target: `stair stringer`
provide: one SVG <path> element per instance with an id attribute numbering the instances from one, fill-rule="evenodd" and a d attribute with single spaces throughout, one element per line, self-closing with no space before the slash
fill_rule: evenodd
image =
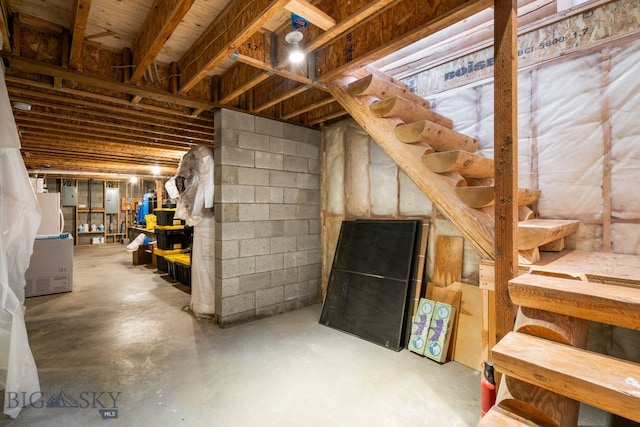
<path id="1" fill-rule="evenodd" d="M 348 92 L 348 84 L 357 79 L 353 77 L 344 77 L 327 84 L 328 89 L 332 95 L 342 106 L 376 142 L 385 152 L 413 181 L 419 188 L 448 219 L 452 222 L 479 253 L 483 258 L 494 259 L 494 247 L 495 233 L 493 212 L 471 208 L 460 201 L 455 192 L 455 188 L 446 177 L 428 169 L 406 144 L 399 141 L 396 137 L 394 131 L 395 127 L 403 122 L 398 119 L 377 117 L 372 114 L 369 105 L 378 98 L 367 96 L 352 97 Z"/>

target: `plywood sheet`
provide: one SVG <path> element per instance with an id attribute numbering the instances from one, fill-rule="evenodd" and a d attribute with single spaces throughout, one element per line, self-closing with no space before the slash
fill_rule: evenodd
<path id="1" fill-rule="evenodd" d="M 462 270 L 463 250 L 464 238 L 456 236 L 447 236 L 439 235 L 436 239 L 436 247 L 434 268 L 433 279 L 433 283 L 437 286 L 447 286 L 454 282 L 459 282 L 461 279 Z"/>
<path id="2" fill-rule="evenodd" d="M 459 282 L 455 282 L 446 289 L 461 293 L 460 307 L 457 313 L 455 327 L 454 327 L 452 340 L 454 343 L 452 356 L 453 360 L 477 371 L 481 371 L 481 364 L 483 360 L 482 349 L 482 291 L 478 286 L 466 284 Z"/>

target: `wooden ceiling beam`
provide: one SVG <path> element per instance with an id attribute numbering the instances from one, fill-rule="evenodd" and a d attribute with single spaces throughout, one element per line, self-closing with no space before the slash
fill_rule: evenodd
<path id="1" fill-rule="evenodd" d="M 134 144 L 145 144 L 149 146 L 161 148 L 175 149 L 179 147 L 190 148 L 192 144 L 185 142 L 180 142 L 174 141 L 170 143 L 159 141 L 154 141 L 153 138 L 134 138 L 129 135 L 121 136 L 117 136 L 113 132 L 106 136 L 99 132 L 93 135 L 85 129 L 59 125 L 59 122 L 51 124 L 32 120 L 17 120 L 16 123 L 20 133 L 25 134 L 31 132 L 35 132 L 44 133 L 52 137 L 57 135 L 64 137 L 70 136 L 81 137 L 87 137 L 94 141 L 98 141 L 102 140 L 120 143 Z"/>
<path id="2" fill-rule="evenodd" d="M 8 2 L 4 1 L 0 1 L 0 34 L 2 37 L 2 44 L 1 49 L 6 52 L 11 52 L 10 36 L 9 27 L 9 13 Z"/>
<path id="3" fill-rule="evenodd" d="M 290 98 L 282 103 L 282 114 L 280 119 L 285 120 L 291 119 L 299 115 L 315 109 L 320 108 L 335 101 L 333 97 L 322 91 L 320 91 L 314 88 L 309 89 L 309 90 Z"/>
<path id="4" fill-rule="evenodd" d="M 326 121 L 335 119 L 349 114 L 338 102 L 334 100 L 333 102 L 326 104 L 321 107 L 317 108 L 306 113 L 305 125 L 312 126 Z"/>
<path id="5" fill-rule="evenodd" d="M 287 69 L 274 67 L 271 63 L 255 57 L 241 54 L 239 54 L 237 58 L 238 61 L 273 74 L 289 79 L 305 85 L 317 87 L 322 90 L 326 90 L 323 84 L 316 81 L 308 77 L 306 73 L 306 69 Z"/>
<path id="6" fill-rule="evenodd" d="M 91 0 L 75 0 L 75 10 L 72 28 L 73 26 L 71 45 L 69 55 L 69 66 L 73 69 L 81 71 L 83 67 L 83 63 L 82 61 L 84 40 L 91 4 Z"/>
<path id="7" fill-rule="evenodd" d="M 104 129 L 115 134 L 137 136 L 143 136 L 169 142 L 180 141 L 191 143 L 203 143 L 208 144 L 212 143 L 213 138 L 206 138 L 186 135 L 182 133 L 171 133 L 164 131 L 159 131 L 150 127 L 144 128 L 139 126 L 126 124 L 112 117 L 104 117 L 101 119 L 94 119 L 87 117 L 82 117 L 75 115 L 66 115 L 32 109 L 27 113 L 14 114 L 16 122 L 25 119 L 37 118 L 45 123 L 60 123 L 62 118 L 65 125 L 76 125 L 81 128 L 86 126 L 88 130 L 94 125 L 98 127 L 94 129 Z"/>
<path id="8" fill-rule="evenodd" d="M 138 95 L 154 100 L 196 109 L 212 110 L 220 105 L 211 102 L 173 94 L 148 87 L 143 87 L 120 82 L 110 79 L 76 71 L 67 69 L 35 60 L 21 57 L 0 52 L 1 55 L 8 60 L 9 66 L 26 73 L 35 73 L 53 77 L 58 77 L 84 85 L 121 93 L 133 96 Z"/>
<path id="9" fill-rule="evenodd" d="M 330 46 L 347 46 L 341 49 L 331 48 L 316 59 L 317 79 L 322 82 L 328 82 L 342 75 L 356 72 L 372 62 L 425 37 L 473 15 L 491 6 L 494 2 L 490 0 L 436 0 L 426 3 L 420 0 L 405 1 L 394 4 L 372 18 L 354 26 L 348 34 L 333 40 Z M 392 31 L 385 30 L 391 27 Z"/>
<path id="10" fill-rule="evenodd" d="M 286 10 L 304 18 L 311 23 L 326 31 L 336 25 L 336 21 L 330 16 L 322 10 L 305 0 L 290 0 L 284 7 Z"/>
<path id="11" fill-rule="evenodd" d="M 117 111 L 94 108 L 90 109 L 68 103 L 66 104 L 60 104 L 43 101 L 42 99 L 50 99 L 50 97 L 23 95 L 26 91 L 10 88 L 9 91 L 12 100 L 27 102 L 34 107 L 41 107 L 50 114 L 52 115 L 59 111 L 68 111 L 71 117 L 87 118 L 93 115 L 105 119 L 120 123 L 131 123 L 138 126 L 139 129 L 144 129 L 139 126 L 146 126 L 146 129 L 153 129 L 160 133 L 167 135 L 175 135 L 187 137 L 193 137 L 206 140 L 212 140 L 214 135 L 213 128 L 209 132 L 205 132 L 198 130 L 194 130 L 187 126 L 183 127 L 178 127 L 170 122 L 152 121 L 147 121 L 138 117 L 132 116 L 127 113 L 126 115 L 121 111 L 118 116 Z M 46 109 L 51 109 L 57 112 L 47 111 Z M 35 108 L 28 112 L 37 111 Z M 19 115 L 17 111 L 14 115 Z M 59 101 L 54 98 L 54 101 Z"/>
<path id="12" fill-rule="evenodd" d="M 227 104 L 245 92 L 255 87 L 270 77 L 269 73 L 241 62 L 238 62 L 220 76 L 220 98 L 218 102 L 221 104 Z"/>
<path id="13" fill-rule="evenodd" d="M 306 32 L 305 39 L 300 45 L 307 54 L 330 42 L 339 35 L 349 31 L 357 24 L 369 18 L 399 0 L 385 0 L 352 2 L 362 4 L 362 6 L 354 12 L 349 14 L 350 6 L 340 2 L 336 5 L 336 0 L 325 0 L 317 3 L 325 10 L 335 10 L 337 14 L 344 16 L 338 23 L 325 32 L 312 31 L 311 27 Z M 257 50 L 249 51 L 243 48 L 237 55 L 238 61 L 297 82 L 305 85 L 314 86 L 326 91 L 324 84 L 308 76 L 307 69 L 303 69 L 290 65 L 284 50 L 278 54 L 278 63 L 274 64 L 265 58 L 270 58 L 269 53 L 262 50 L 267 46 L 263 44 L 257 46 Z M 284 33 L 290 31 L 290 27 L 288 26 L 278 32 L 278 38 L 283 39 Z"/>
<path id="14" fill-rule="evenodd" d="M 174 123 L 169 126 L 188 126 L 189 131 L 209 134 L 213 134 L 213 121 L 209 119 L 205 120 L 201 118 L 194 119 L 180 114 L 173 115 L 171 110 L 159 108 L 152 106 L 140 105 L 136 108 L 131 106 L 129 101 L 121 99 L 79 90 L 66 88 L 62 91 L 53 91 L 51 86 L 45 83 L 22 79 L 11 76 L 5 76 L 10 93 L 57 102 L 62 102 L 80 108 L 90 108 L 122 115 L 125 110 L 129 116 L 138 120 L 149 119 L 152 123 L 165 122 Z M 84 100 L 78 98 L 87 98 L 122 105 L 118 107 Z M 13 86 L 13 83 L 48 91 L 43 92 L 20 88 Z M 142 110 L 152 111 L 156 114 L 148 113 Z M 123 110 L 122 106 L 131 108 Z M 71 98 L 64 95 L 70 95 L 75 97 Z"/>
<path id="15" fill-rule="evenodd" d="M 342 19 L 334 26 L 327 31 L 319 34 L 318 36 L 304 42 L 303 50 L 308 53 L 316 50 L 322 46 L 329 43 L 338 36 L 350 30 L 355 26 L 371 17 L 393 3 L 397 3 L 399 0 L 381 0 L 377 1 L 367 1 L 364 5 L 354 12 Z"/>
<path id="16" fill-rule="evenodd" d="M 301 85 L 300 83 L 279 77 L 275 77 L 268 80 L 254 89 L 254 105 L 253 112 L 261 112 L 294 96 L 307 90 L 309 86 Z"/>
<path id="17" fill-rule="evenodd" d="M 229 3 L 191 48 L 178 62 L 181 75 L 181 87 L 179 93 L 184 95 L 234 52 L 237 48 L 254 34 L 287 4 L 289 0 L 234 0 Z"/>
<path id="18" fill-rule="evenodd" d="M 24 150 L 41 149 L 50 149 L 57 150 L 57 154 L 61 154 L 60 148 L 77 153 L 81 153 L 84 151 L 95 153 L 105 153 L 114 155 L 135 156 L 139 159 L 143 157 L 150 160 L 175 161 L 180 158 L 188 149 L 170 149 L 128 144 L 101 141 L 99 145 L 90 144 L 91 141 L 84 139 L 53 137 L 48 137 L 36 135 L 23 135 L 21 142 Z"/>
<path id="19" fill-rule="evenodd" d="M 50 170 L 53 172 L 58 170 L 65 171 L 97 173 L 110 174 L 108 173 L 139 175 L 151 175 L 150 166 L 149 164 L 115 162 L 111 161 L 91 161 L 60 159 L 51 159 L 45 156 L 38 155 L 34 155 L 29 157 L 22 157 L 28 170 L 38 170 L 45 173 Z M 160 166 L 160 176 L 173 176 L 177 170 L 177 166 L 173 168 Z"/>
<path id="20" fill-rule="evenodd" d="M 130 81 L 133 85 L 139 83 L 144 73 L 153 62 L 174 31 L 191 8 L 195 0 L 156 0 L 150 10 L 131 47 L 132 59 L 135 68 L 130 78 Z"/>
<path id="21" fill-rule="evenodd" d="M 117 154 L 109 155 L 109 153 L 90 150 L 85 149 L 77 150 L 70 148 L 64 148 L 65 152 L 64 156 L 59 155 L 61 147 L 50 147 L 34 144 L 30 144 L 20 150 L 24 153 L 31 156 L 37 155 L 46 156 L 51 159 L 56 159 L 75 158 L 85 160 L 93 160 L 114 161 L 132 163 L 140 163 L 140 156 L 126 155 L 121 155 Z M 151 162 L 159 166 L 176 167 L 179 163 L 179 159 L 173 159 L 151 158 L 145 158 L 145 162 Z"/>
<path id="22" fill-rule="evenodd" d="M 254 106 L 254 112 L 260 112 L 277 104 L 279 104 L 295 96 L 308 90 L 308 87 L 296 83 L 296 87 L 278 96 L 274 96 L 270 101 L 258 106 Z"/>

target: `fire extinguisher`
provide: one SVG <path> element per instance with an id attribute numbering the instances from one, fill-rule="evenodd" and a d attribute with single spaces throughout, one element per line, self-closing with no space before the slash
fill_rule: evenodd
<path id="1" fill-rule="evenodd" d="M 485 361 L 483 371 L 483 377 L 481 381 L 481 416 L 482 418 L 491 408 L 495 403 L 496 399 L 496 389 L 494 375 L 494 367 L 491 361 Z"/>

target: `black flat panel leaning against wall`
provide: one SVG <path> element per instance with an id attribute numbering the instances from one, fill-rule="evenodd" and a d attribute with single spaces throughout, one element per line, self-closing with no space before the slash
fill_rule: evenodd
<path id="1" fill-rule="evenodd" d="M 411 275 L 420 221 L 378 220 L 360 220 L 356 221 L 343 221 L 322 312 L 320 323 L 354 335 L 397 351 L 404 347 L 407 335 L 409 298 L 410 299 Z"/>

